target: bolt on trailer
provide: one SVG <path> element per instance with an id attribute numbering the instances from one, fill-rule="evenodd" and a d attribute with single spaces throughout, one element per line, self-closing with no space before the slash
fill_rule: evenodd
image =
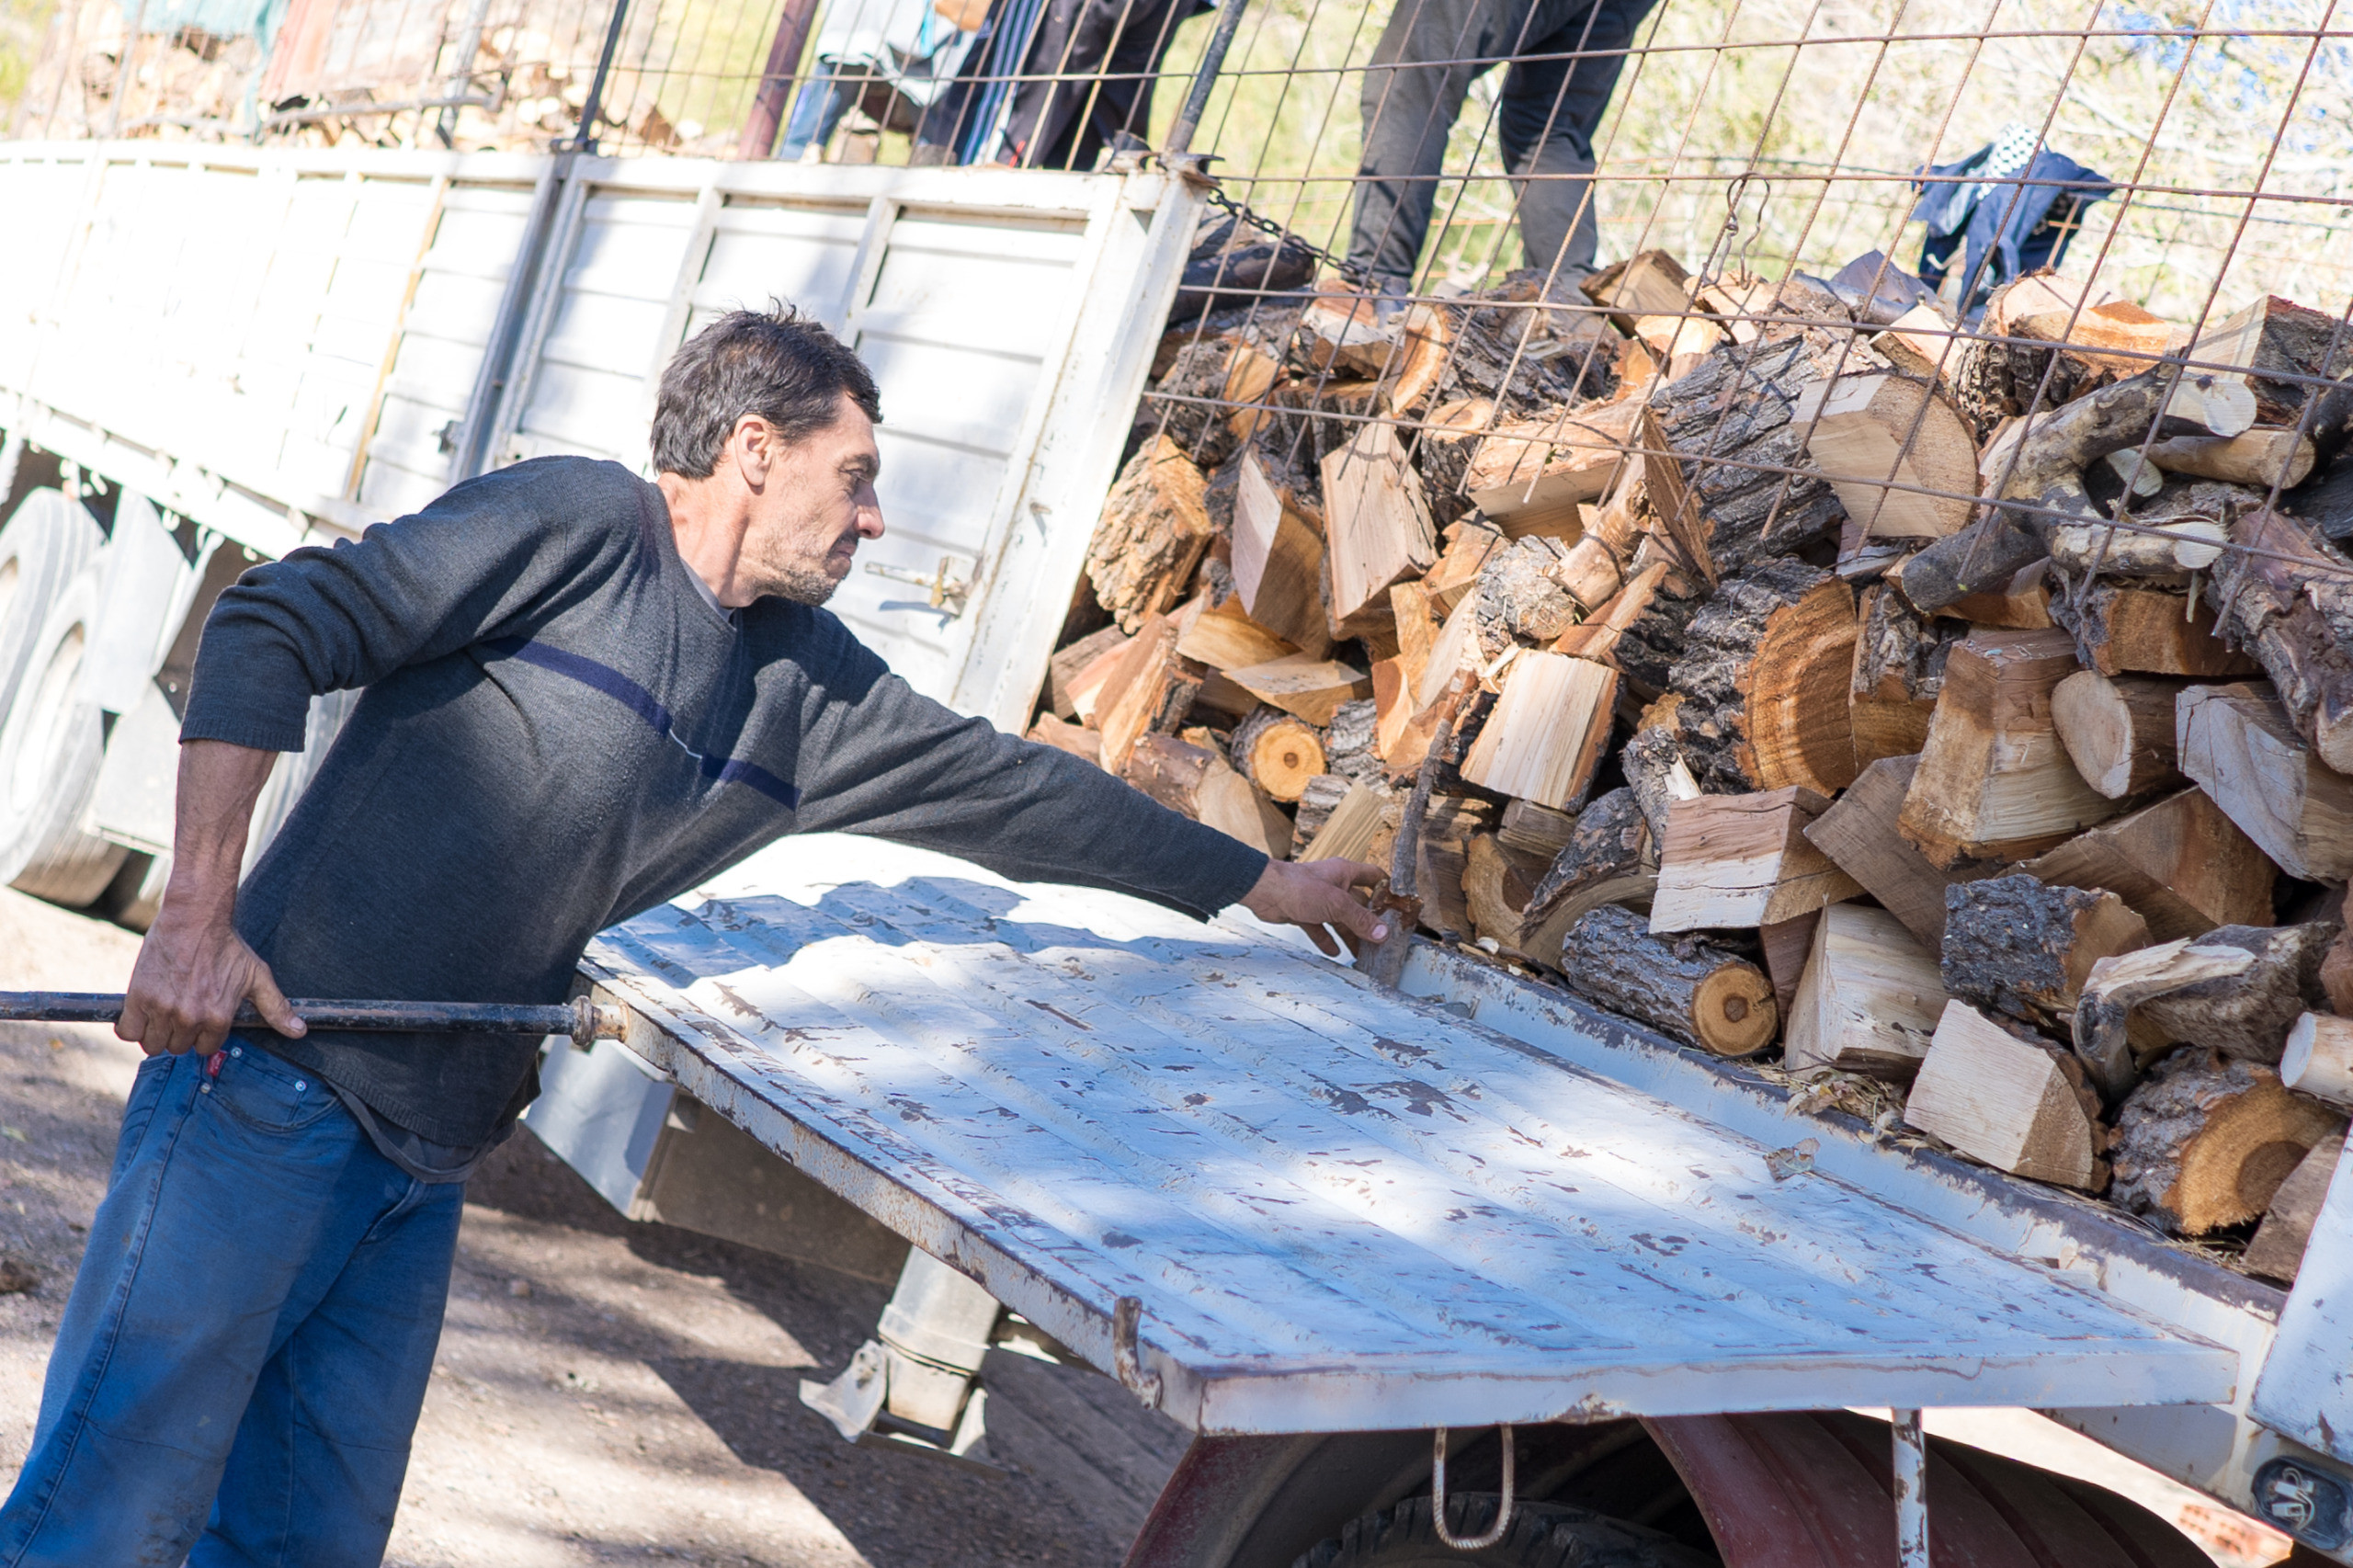
<path id="1" fill-rule="evenodd" d="M 1100 756 L 1165 799 L 1278 850 L 1378 855 L 1422 940 L 1394 979 L 1436 1014 L 1246 936 L 918 861 L 781 857 L 608 936 L 588 973 L 635 1012 L 629 1041 L 552 1051 L 532 1128 L 622 1208 L 901 1281 L 872 1346 L 806 1399 L 852 1437 L 985 1463 L 984 1351 L 1007 1342 L 1103 1369 L 1198 1435 L 1138 1540 L 1138 1561 L 1243 1563 L 1482 1534 L 1766 1562 L 1777 1507 L 1920 1552 L 1917 1426 L 1865 1430 L 1821 1407 L 2029 1403 L 2340 1561 L 2353 1524 L 2325 1247 L 2256 1274 L 2262 1228 L 2075 1195 L 2122 1178 L 2124 1117 L 2066 1046 L 2096 958 L 2185 950 L 2267 977 L 2303 963 L 2215 958 L 2206 932 L 2320 926 L 2350 867 L 2333 858 L 2332 628 L 2291 619 L 2339 580 L 2346 35 L 2325 12 L 2189 19 L 2000 7 L 1605 6 L 1498 39 L 1382 6 L 1097 7 L 1089 30 L 1037 5 L 402 8 L 319 0 L 268 16 L 61 8 L 17 105 L 4 369 L 16 605 L 0 627 L 11 881 L 135 918 L 162 883 L 175 706 L 209 600 L 248 562 L 413 508 L 455 478 L 554 451 L 641 460 L 652 376 L 687 332 L 729 304 L 787 297 L 847 333 L 885 381 L 887 537 L 839 608 L 918 687 Z M 2256 766 L 2175 766 L 2091 805 L 2085 760 L 2031 722 L 1986 744 L 2040 767 L 1968 778 L 1934 733 L 1955 662 L 2032 720 L 2076 663 L 2122 690 L 2270 681 L 2212 710 Z M 2024 1123 L 1929 1105 L 1945 976 L 1915 924 L 1987 861 L 2076 899 L 2059 982 L 1984 1034 L 1954 1030 L 1962 1090 L 2027 1081 Z M 1975 1512 L 2151 1556 L 2181 1548 L 2124 1507 L 1938 1446 L 1925 1484 L 1944 1545 L 2018 1556 Z M 2227 1196 L 2258 1214 L 2311 1187 L 2304 1234 L 2344 1235 L 2325 1098 L 2250 1093 Z M 1761 886 L 1678 860 L 1676 797 L 1790 796 Z M 2168 377 L 2120 445 L 2063 450 L 2074 410 L 2124 402 Z M 2244 784 L 2299 766 L 2291 811 Z M 2150 838 L 2218 848 L 2152 869 Z"/>

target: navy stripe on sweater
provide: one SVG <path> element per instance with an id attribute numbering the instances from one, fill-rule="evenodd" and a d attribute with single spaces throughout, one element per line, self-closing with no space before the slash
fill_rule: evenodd
<path id="1" fill-rule="evenodd" d="M 483 645 L 497 653 L 571 678 L 617 700 L 640 717 L 648 726 L 696 759 L 703 775 L 721 783 L 742 783 L 791 809 L 798 809 L 801 796 L 797 787 L 751 761 L 711 756 L 690 746 L 676 732 L 672 713 L 641 685 L 600 662 L 526 638 L 486 639 Z"/>

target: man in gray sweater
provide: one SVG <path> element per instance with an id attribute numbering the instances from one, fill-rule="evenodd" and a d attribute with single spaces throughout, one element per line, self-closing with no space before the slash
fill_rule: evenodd
<path id="1" fill-rule="evenodd" d="M 856 831 L 950 851 L 1012 876 L 1114 888 L 1204 916 L 1238 902 L 1263 918 L 1377 941 L 1387 934 L 1351 889 L 1375 874 L 1347 862 L 1287 865 L 1175 814 L 1081 760 L 1010 737 L 916 695 L 820 607 L 848 573 L 859 540 L 879 537 L 877 392 L 866 367 L 819 325 L 790 313 L 737 312 L 711 324 L 665 370 L 653 432 L 654 483 L 609 461 L 543 459 L 463 483 L 416 515 L 246 573 L 207 621 L 184 723 L 172 879 L 135 970 L 119 1033 L 144 1048 L 110 1181 L 51 1356 L 33 1449 L 0 1516 L 0 1563 L 363 1564 L 381 1560 L 439 1331 L 466 1176 L 536 1093 L 536 1041 L 308 1031 L 285 994 L 538 1003 L 560 1001 L 589 937 L 792 832 Z M 252 810 L 278 751 L 300 749 L 314 694 L 367 688 L 303 799 L 241 888 L 236 881 Z M 230 1032 L 234 1009 L 249 997 L 270 1028 Z"/>

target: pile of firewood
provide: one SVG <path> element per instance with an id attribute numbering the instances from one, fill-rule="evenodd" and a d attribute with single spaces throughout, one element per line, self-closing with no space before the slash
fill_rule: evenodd
<path id="1" fill-rule="evenodd" d="M 1335 287 L 1212 312 L 1167 335 L 1132 451 L 1106 506 L 1033 738 L 1084 755 L 1166 804 L 1278 856 L 1367 859 L 1390 872 L 1382 902 L 1435 937 L 1552 977 L 1586 999 L 1712 1053 L 1760 1059 L 1888 1107 L 1881 1130 L 2108 1200 L 2275 1278 L 2292 1278 L 2353 1108 L 2353 957 L 2342 919 L 2353 840 L 2353 566 L 2334 541 L 2353 532 L 2353 335 L 2335 318 L 2266 298 L 2200 335 L 2044 274 L 2008 285 L 1966 332 L 1873 256 L 1831 279 L 1693 278 L 1655 251 L 1595 278 L 1587 314 L 1543 301 L 1530 284 L 1400 311 Z"/>

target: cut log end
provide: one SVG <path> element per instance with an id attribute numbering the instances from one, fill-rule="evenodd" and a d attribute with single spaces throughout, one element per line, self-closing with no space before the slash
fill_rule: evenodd
<path id="1" fill-rule="evenodd" d="M 2345 1119 L 2328 1108 L 2290 1093 L 2271 1069 L 2203 1051 L 2186 1049 L 2165 1060 L 2127 1100 L 2119 1118 L 2116 1143 L 2117 1201 L 2183 1234 L 2199 1235 L 2256 1219 L 2269 1206 L 2279 1187 L 2316 1143 L 2344 1131 Z"/>

